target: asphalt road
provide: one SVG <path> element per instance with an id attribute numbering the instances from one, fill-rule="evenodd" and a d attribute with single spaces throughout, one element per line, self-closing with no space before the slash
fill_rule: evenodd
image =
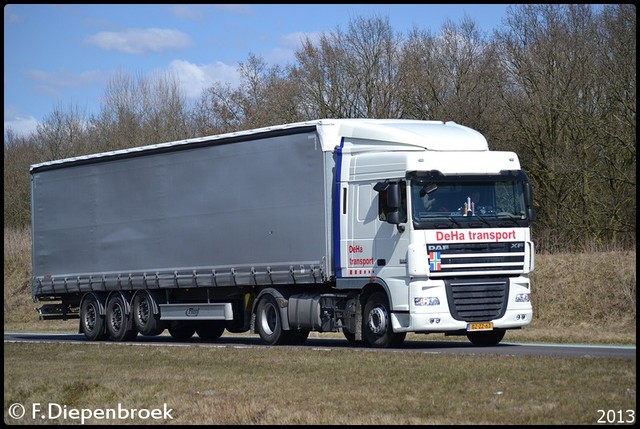
<path id="1" fill-rule="evenodd" d="M 203 341 L 196 336 L 186 341 L 177 341 L 167 335 L 149 337 L 139 336 L 134 341 L 118 342 L 107 341 L 95 342 L 89 341 L 81 334 L 55 333 L 10 333 L 4 332 L 4 342 L 60 343 L 84 345 L 99 344 L 133 344 L 143 346 L 151 345 L 158 346 L 195 346 L 226 348 L 261 348 L 276 347 L 280 348 L 321 349 L 333 350 L 344 349 L 359 350 L 367 352 L 411 352 L 416 353 L 482 355 L 539 356 L 574 357 L 594 357 L 630 359 L 636 360 L 636 346 L 628 346 L 553 344 L 528 344 L 504 342 L 492 347 L 477 347 L 465 340 L 455 341 L 427 341 L 405 340 L 401 347 L 390 349 L 377 349 L 365 347 L 354 347 L 344 339 L 328 338 L 310 338 L 301 346 L 272 346 L 264 345 L 258 336 L 230 336 L 226 334 L 214 341 Z"/>

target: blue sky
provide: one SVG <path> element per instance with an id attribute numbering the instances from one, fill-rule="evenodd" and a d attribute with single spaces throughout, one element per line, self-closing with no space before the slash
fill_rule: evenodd
<path id="1" fill-rule="evenodd" d="M 244 4 L 175 5 L 167 4 L 144 5 L 112 4 L 61 5 L 45 4 L 10 4 L 4 6 L 4 127 L 22 135 L 34 131 L 37 124 L 58 108 L 66 112 L 72 106 L 90 115 L 98 114 L 107 80 L 120 71 L 134 76 L 168 72 L 177 73 L 186 97 L 198 97 L 203 89 L 217 81 L 235 84 L 239 81 L 236 69 L 239 62 L 245 62 L 250 53 L 262 57 L 268 65 L 293 63 L 295 52 L 304 36 L 314 40 L 321 34 L 339 29 L 346 31 L 350 21 L 358 17 L 368 18 L 379 17 L 388 18 L 395 33 L 407 34 L 414 27 L 437 34 L 448 19 L 458 24 L 466 16 L 475 21 L 483 31 L 489 32 L 498 28 L 507 15 L 508 4 L 310 4 Z"/>

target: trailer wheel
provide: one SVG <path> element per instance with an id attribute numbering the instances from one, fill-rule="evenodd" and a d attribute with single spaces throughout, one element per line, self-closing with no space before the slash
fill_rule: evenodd
<path id="1" fill-rule="evenodd" d="M 108 335 L 105 329 L 105 322 L 104 317 L 100 315 L 100 307 L 97 299 L 92 293 L 83 300 L 80 312 L 80 327 L 81 331 L 85 336 L 88 339 L 92 341 L 97 341 L 107 339 Z"/>
<path id="2" fill-rule="evenodd" d="M 470 342 L 475 346 L 488 347 L 497 345 L 505 337 L 506 330 L 502 329 L 496 329 L 491 331 L 477 332 L 471 332 L 466 334 Z"/>
<path id="3" fill-rule="evenodd" d="M 174 321 L 169 325 L 168 330 L 170 334 L 174 339 L 182 341 L 189 339 L 193 336 L 196 330 L 196 325 L 192 322 L 188 322 Z"/>
<path id="4" fill-rule="evenodd" d="M 130 321 L 128 320 L 125 303 L 121 294 L 114 294 L 109 299 L 106 311 L 106 321 L 107 329 L 110 339 L 114 341 L 123 341 L 132 340 L 137 336 L 138 331 L 134 326 L 130 328 L 128 326 Z"/>
<path id="5" fill-rule="evenodd" d="M 159 315 L 153 314 L 153 299 L 148 292 L 140 292 L 135 297 L 133 301 L 132 310 L 134 322 L 141 335 L 150 336 L 160 335 L 165 329 L 165 325 L 163 321 L 161 321 Z"/>
<path id="6" fill-rule="evenodd" d="M 282 322 L 279 307 L 274 297 L 270 295 L 263 297 L 258 305 L 256 312 L 256 328 L 262 340 L 269 345 L 284 344 L 291 340 L 291 336 L 283 333 Z"/>
<path id="7" fill-rule="evenodd" d="M 212 320 L 214 321 L 204 321 L 198 324 L 196 328 L 196 332 L 201 339 L 208 340 L 215 340 L 221 337 L 224 332 L 225 328 L 225 321 Z"/>
<path id="8" fill-rule="evenodd" d="M 364 322 L 363 331 L 365 339 L 370 346 L 378 348 L 396 347 L 400 346 L 406 337 L 406 333 L 394 333 L 392 327 L 390 315 L 390 308 L 385 294 L 381 292 L 375 292 L 369 298 L 366 303 L 363 316 Z"/>

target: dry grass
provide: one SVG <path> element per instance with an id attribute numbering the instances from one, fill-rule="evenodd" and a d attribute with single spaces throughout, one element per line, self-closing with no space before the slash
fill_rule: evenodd
<path id="1" fill-rule="evenodd" d="M 31 298 L 31 236 L 29 230 L 20 230 L 4 227 L 4 315 L 5 331 L 8 324 L 22 324 L 38 319 L 37 314 L 33 309 L 35 306 Z"/>
<path id="2" fill-rule="evenodd" d="M 556 332 L 555 336 L 571 342 L 575 337 L 582 342 L 592 339 L 593 341 L 618 343 L 632 341 L 635 345 L 636 331 L 636 251 L 608 251 L 603 252 L 572 254 L 550 254 L 538 255 L 536 259 L 536 268 L 532 276 L 533 288 L 534 321 L 531 328 L 539 327 L 548 332 Z"/>
<path id="3" fill-rule="evenodd" d="M 33 419 L 31 411 L 24 419 L 13 421 L 7 418 L 7 408 L 15 402 L 32 409 L 32 405 L 53 403 L 79 409 L 117 408 L 118 403 L 127 408 L 161 409 L 165 405 L 173 411 L 170 419 L 157 421 L 135 419 L 123 423 L 220 424 L 394 424 L 597 424 L 598 410 L 635 410 L 635 361 L 624 359 L 587 358 L 565 359 L 547 357 L 479 356 L 414 353 L 379 353 L 368 350 L 327 350 L 295 349 L 286 347 L 242 349 L 200 347 L 156 347 L 115 343 L 87 343 L 78 345 L 5 343 L 4 360 L 5 421 L 19 424 L 76 423 L 70 419 Z M 89 419 L 88 423 L 122 424 L 122 420 L 102 421 Z"/>

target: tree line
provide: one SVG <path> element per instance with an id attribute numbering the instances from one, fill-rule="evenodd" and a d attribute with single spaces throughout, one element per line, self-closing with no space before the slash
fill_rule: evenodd
<path id="1" fill-rule="evenodd" d="M 538 219 L 532 229 L 539 251 L 579 251 L 594 247 L 636 249 L 636 7 L 631 4 L 609 4 L 598 7 L 587 4 L 524 4 L 510 6 L 502 25 L 490 34 L 481 31 L 472 18 L 445 22 L 438 33 L 417 26 L 406 34 L 395 32 L 386 17 L 356 17 L 343 29 L 338 27 L 314 41 L 307 38 L 296 52 L 294 62 L 285 66 L 268 66 L 262 58 L 251 53 L 237 66 L 242 82 L 236 87 L 218 82 L 205 89 L 196 101 L 189 101 L 180 88 L 177 77 L 169 74 L 148 76 L 120 72 L 109 79 L 98 114 L 88 115 L 76 106 L 56 106 L 31 135 L 23 136 L 4 128 L 4 226 L 24 227 L 30 224 L 30 188 L 29 165 L 50 160 L 292 122 L 323 118 L 398 118 L 453 121 L 475 128 L 487 137 L 491 149 L 516 151 L 533 184 Z"/>

